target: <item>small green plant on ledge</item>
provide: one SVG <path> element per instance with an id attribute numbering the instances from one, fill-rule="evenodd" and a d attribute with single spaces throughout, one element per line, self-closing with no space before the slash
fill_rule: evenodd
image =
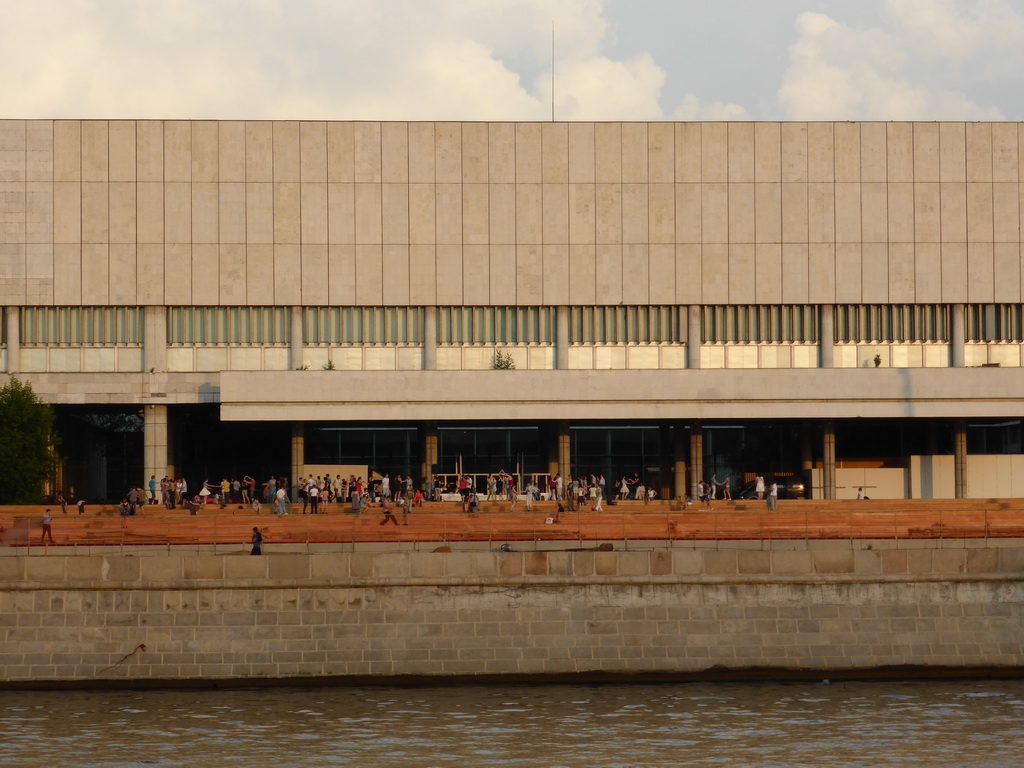
<path id="1" fill-rule="evenodd" d="M 515 362 L 510 352 L 504 352 L 500 350 L 495 352 L 492 368 L 498 370 L 511 370 L 516 368 Z"/>
<path id="2" fill-rule="evenodd" d="M 323 370 L 335 370 L 336 368 L 333 359 L 329 359 L 322 367 Z"/>
<path id="3" fill-rule="evenodd" d="M 309 370 L 309 364 L 307 363 L 303 363 L 302 365 L 295 369 L 297 370 L 306 371 L 304 370 Z"/>
<path id="4" fill-rule="evenodd" d="M 880 354 L 876 354 L 873 359 L 874 367 L 879 368 L 881 365 L 882 360 Z"/>

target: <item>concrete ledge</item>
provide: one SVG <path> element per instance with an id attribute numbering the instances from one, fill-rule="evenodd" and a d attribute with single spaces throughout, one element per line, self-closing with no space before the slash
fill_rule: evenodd
<path id="1" fill-rule="evenodd" d="M 65 586 L 115 584 L 149 589 L 154 584 L 296 583 L 367 584 L 491 582 L 505 580 L 573 582 L 577 579 L 634 579 L 652 581 L 709 578 L 804 578 L 826 580 L 837 576 L 917 578 L 1024 574 L 1024 548 L 851 549 L 846 542 L 830 549 L 792 550 L 657 549 L 648 551 L 425 552 L 421 551 L 302 554 L 281 553 L 255 557 L 238 554 L 199 555 L 152 552 L 146 555 L 62 555 L 6 557 L 0 560 L 0 589 L 59 583 Z"/>

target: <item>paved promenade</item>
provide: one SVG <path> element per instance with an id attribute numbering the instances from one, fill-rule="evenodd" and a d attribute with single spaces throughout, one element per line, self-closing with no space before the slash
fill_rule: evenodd
<path id="1" fill-rule="evenodd" d="M 457 542 L 576 541 L 591 545 L 608 540 L 664 540 L 915 539 L 1024 537 L 1024 499 L 989 499 L 985 500 L 947 500 L 781 501 L 779 511 L 769 513 L 761 501 L 716 502 L 712 510 L 661 503 L 624 502 L 597 512 L 586 510 L 568 512 L 555 519 L 556 505 L 550 502 L 535 503 L 531 512 L 521 500 L 511 512 L 507 503 L 485 503 L 477 515 L 465 514 L 458 503 L 429 503 L 410 512 L 405 525 L 401 514 L 397 515 L 399 525 L 381 525 L 382 511 L 374 506 L 357 515 L 346 512 L 347 507 L 329 505 L 325 514 L 301 515 L 301 505 L 292 505 L 286 517 L 264 511 L 257 515 L 249 507 L 207 505 L 196 514 L 150 506 L 134 517 L 122 518 L 115 507 L 91 506 L 81 515 L 71 506 L 66 514 L 51 506 L 55 546 L 236 544 L 249 542 L 253 527 L 258 527 L 270 552 L 274 543 L 364 543 Z M 0 507 L 0 543 L 5 546 L 39 548 L 43 506 Z"/>

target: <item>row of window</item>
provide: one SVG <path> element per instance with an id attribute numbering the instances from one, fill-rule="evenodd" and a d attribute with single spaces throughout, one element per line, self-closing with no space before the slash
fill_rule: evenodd
<path id="1" fill-rule="evenodd" d="M 817 305 L 737 305 L 732 306 L 706 306 L 702 308 L 702 330 L 701 337 L 703 343 L 817 343 L 819 317 Z"/>
<path id="2" fill-rule="evenodd" d="M 398 344 L 423 343 L 424 310 L 420 307 L 311 307 L 303 309 L 303 338 L 305 343 L 319 345 L 356 344 Z"/>
<path id="3" fill-rule="evenodd" d="M 571 343 L 593 344 L 610 343 L 680 343 L 686 340 L 681 336 L 680 313 L 686 313 L 686 308 L 677 306 L 617 306 L 613 307 L 574 307 L 570 309 L 569 339 Z"/>
<path id="4" fill-rule="evenodd" d="M 88 346 L 101 345 L 138 346 L 143 343 L 143 309 L 138 307 L 23 307 L 20 311 L 20 344 L 27 346 Z"/>
<path id="5" fill-rule="evenodd" d="M 1024 338 L 1024 304 L 996 304 L 994 305 L 971 305 L 967 307 L 966 329 L 967 340 L 977 342 L 1017 341 Z"/>
<path id="6" fill-rule="evenodd" d="M 168 309 L 167 326 L 167 340 L 169 344 L 286 345 L 290 342 L 290 310 L 285 307 L 172 307 Z"/>
<path id="7" fill-rule="evenodd" d="M 898 343 L 903 342 L 947 342 L 950 338 L 950 313 L 948 305 L 913 304 L 896 304 L 892 305 L 840 305 L 836 307 L 834 336 L 837 342 L 869 342 L 882 341 Z"/>
<path id="8" fill-rule="evenodd" d="M 20 309 L 20 343 L 25 346 L 137 346 L 143 344 L 144 310 L 139 307 L 24 307 Z M 167 342 L 172 345 L 288 345 L 291 337 L 291 309 L 286 307 L 171 307 L 167 309 Z M 302 309 L 303 342 L 310 345 L 423 344 L 425 335 L 424 307 L 311 307 Z M 951 339 L 952 313 L 949 304 L 894 304 L 890 305 L 836 305 L 834 311 L 834 337 L 837 343 L 944 343 Z M 820 333 L 820 308 L 815 305 L 733 305 L 701 307 L 701 343 L 818 343 Z M 436 337 L 438 344 L 554 344 L 558 333 L 555 307 L 437 307 L 436 312 Z M 569 344 L 677 344 L 685 341 L 685 306 L 610 306 L 569 308 Z M 965 335 L 969 342 L 1024 342 L 1024 304 L 975 304 L 966 306 Z M 5 315 L 0 312 L 0 340 L 6 340 Z"/>
<path id="9" fill-rule="evenodd" d="M 438 307 L 437 312 L 437 342 L 443 344 L 484 344 L 489 343 L 512 344 L 524 343 L 551 344 L 555 343 L 555 309 L 551 307 Z"/>

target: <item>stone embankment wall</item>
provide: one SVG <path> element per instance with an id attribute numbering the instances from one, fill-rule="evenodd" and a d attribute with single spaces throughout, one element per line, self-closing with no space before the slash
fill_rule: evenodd
<path id="1" fill-rule="evenodd" d="M 1024 541 L 925 541 L 917 548 L 897 549 L 892 542 L 752 543 L 732 549 L 678 548 L 623 552 L 432 552 L 181 556 L 173 553 L 27 556 L 5 553 L 0 559 L 0 685 L 164 682 L 304 678 L 367 678 L 584 675 L 679 677 L 759 670 L 843 673 L 897 666 L 942 669 L 1024 670 Z"/>

